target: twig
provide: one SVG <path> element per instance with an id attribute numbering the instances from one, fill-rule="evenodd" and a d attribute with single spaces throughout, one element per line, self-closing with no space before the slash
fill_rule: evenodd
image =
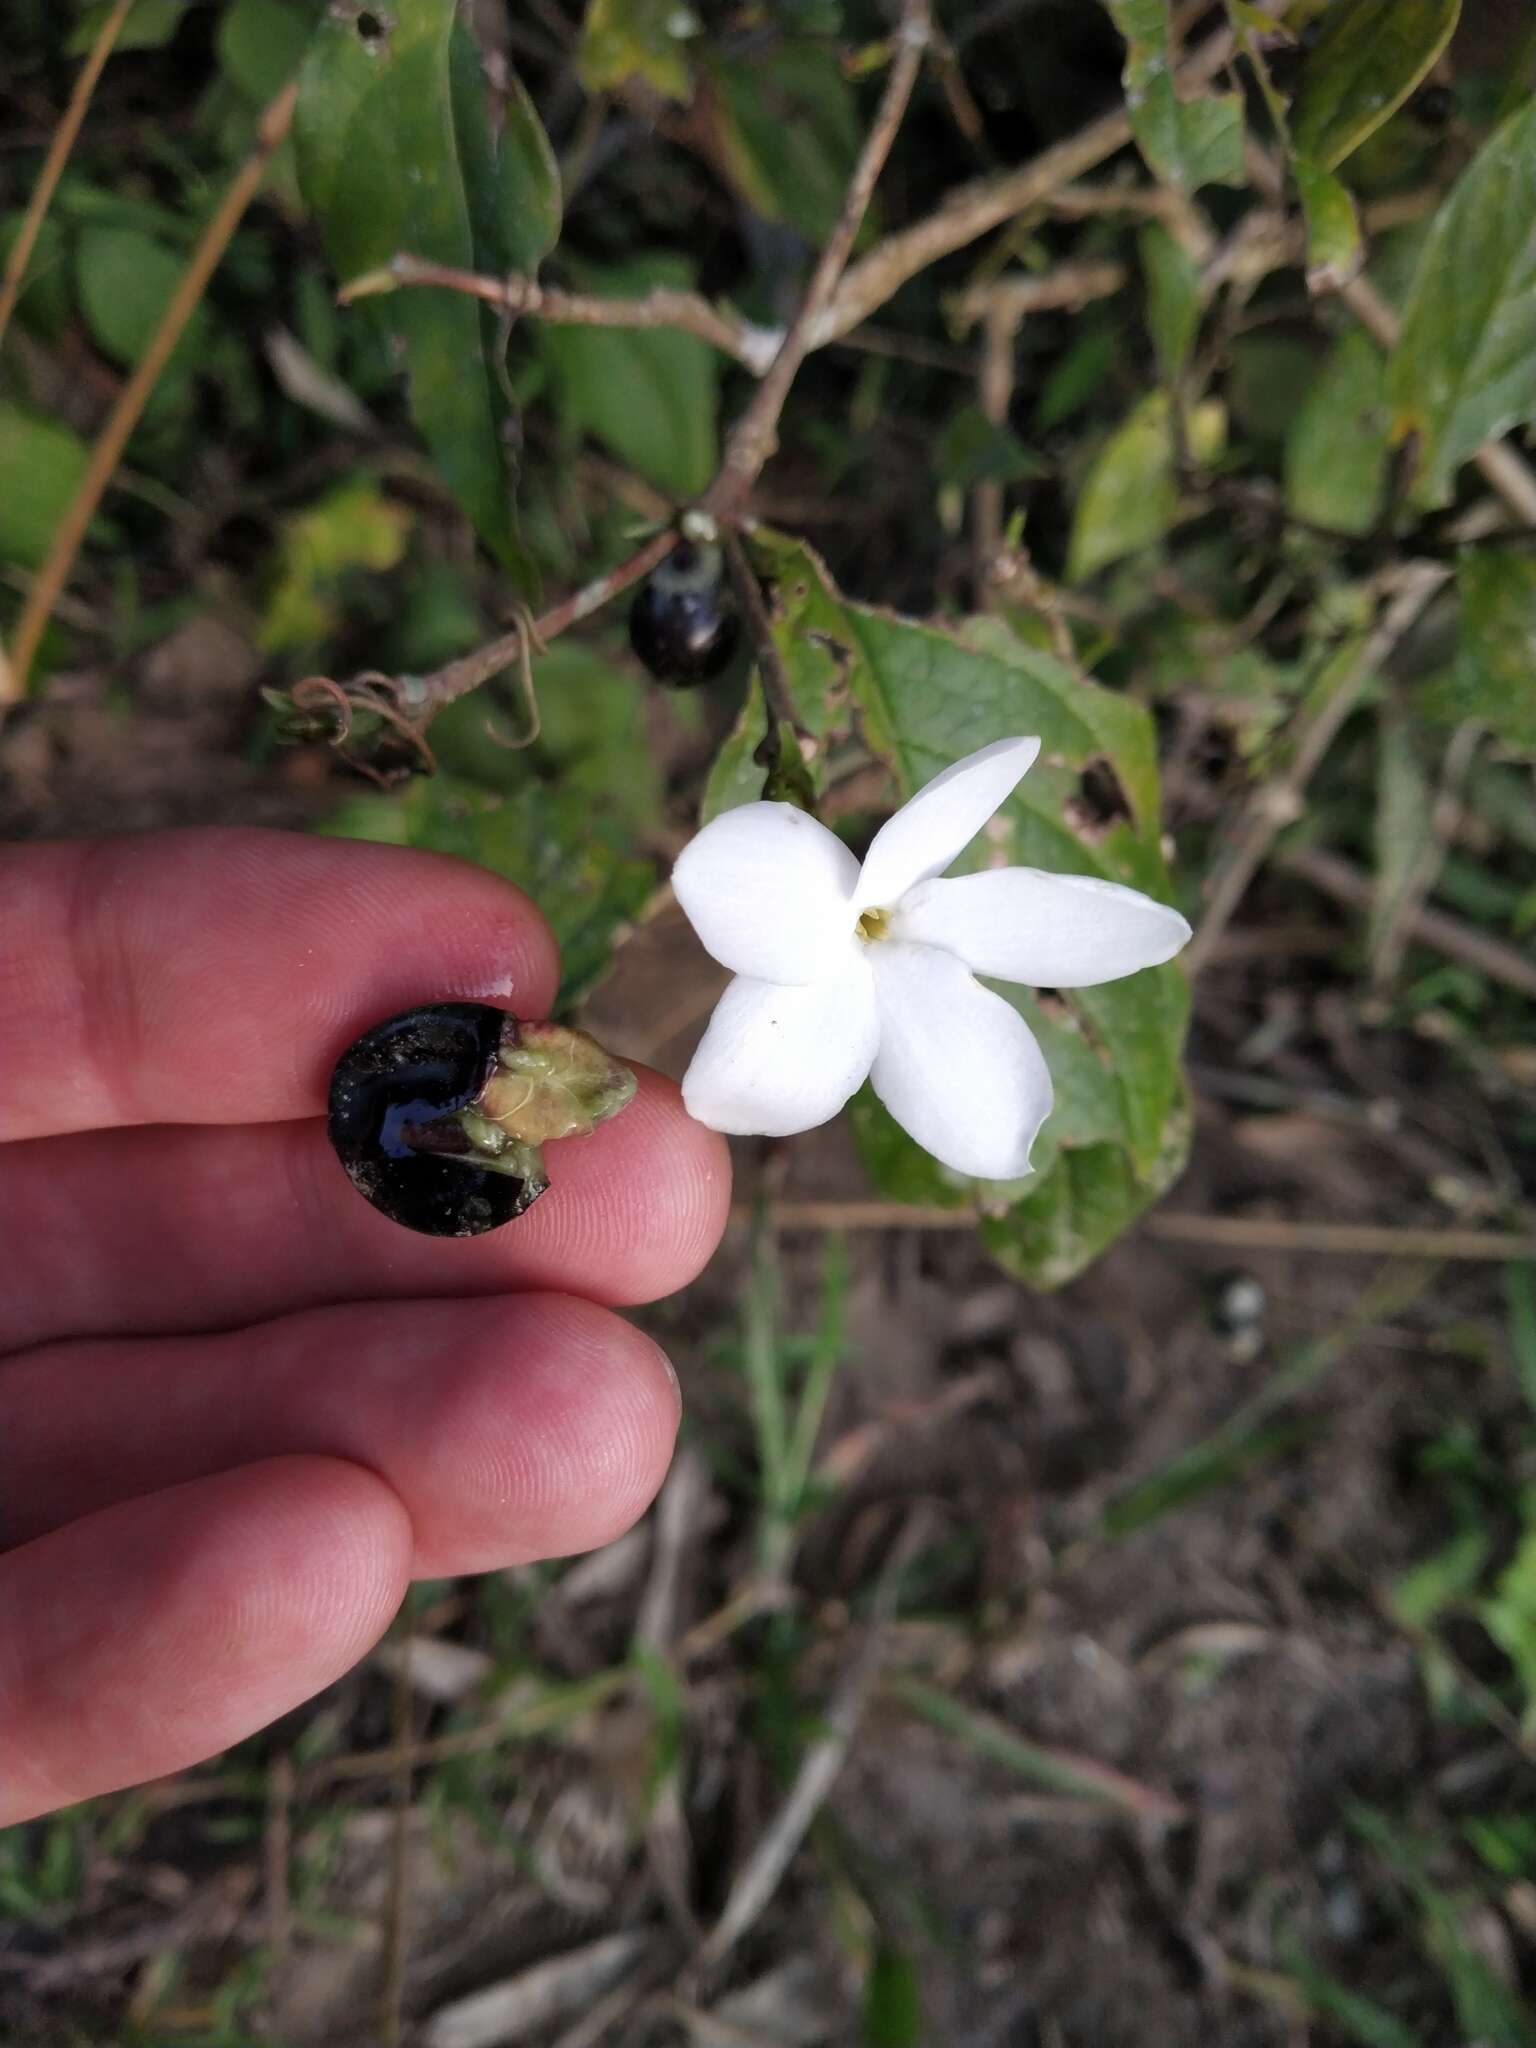
<path id="1" fill-rule="evenodd" d="M 783 338 L 780 330 L 765 328 L 722 310 L 698 293 L 656 286 L 635 300 L 567 292 L 518 274 L 499 278 L 435 263 L 401 252 L 380 271 L 349 282 L 337 296 L 342 305 L 393 286 L 446 288 L 481 300 L 517 317 L 531 317 L 548 324 L 638 329 L 672 328 L 691 334 L 729 355 L 760 376 L 774 360 Z"/>
<path id="2" fill-rule="evenodd" d="M 1125 265 L 1114 261 L 1089 261 L 1063 264 L 1039 276 L 1001 277 L 956 294 L 950 304 L 962 327 L 999 316 L 1016 329 L 1029 314 L 1046 310 L 1077 310 L 1094 299 L 1114 294 L 1126 284 L 1128 275 Z"/>
<path id="3" fill-rule="evenodd" d="M 1130 115 L 1122 108 L 1109 112 L 1078 133 L 1016 169 L 959 187 L 925 220 L 888 237 L 847 270 L 812 339 L 816 347 L 848 333 L 915 275 L 1010 219 L 1047 201 L 1052 195 L 1104 162 L 1131 139 Z M 1236 40 L 1228 30 L 1219 30 L 1204 41 L 1178 68 L 1175 82 L 1181 92 L 1208 81 L 1232 59 Z"/>
<path id="4" fill-rule="evenodd" d="M 54 533 L 47 556 L 32 585 L 17 627 L 11 658 L 10 686 L 13 700 L 23 695 L 38 646 L 88 527 L 147 402 L 240 221 L 260 187 L 271 158 L 290 130 L 298 89 L 296 80 L 275 98 L 260 116 L 254 145 L 206 227 L 142 357 L 120 393 L 95 444 L 84 477 Z"/>
<path id="5" fill-rule="evenodd" d="M 1482 933 L 1449 914 L 1426 906 L 1412 909 L 1403 924 L 1408 936 L 1532 998 L 1536 998 L 1536 964 L 1524 953 Z M 1377 896 L 1376 882 L 1346 860 L 1323 849 L 1300 849 L 1280 855 L 1278 865 L 1353 908 L 1369 909 Z"/>
<path id="6" fill-rule="evenodd" d="M 0 341 L 4 337 L 20 293 L 22 282 L 53 196 L 82 125 L 94 90 L 134 0 L 114 0 L 80 69 L 64 112 L 54 132 L 32 197 L 0 276 Z M 0 684 L 0 701 L 4 701 L 4 689 Z"/>
<path id="7" fill-rule="evenodd" d="M 796 714 L 792 688 L 773 634 L 772 623 L 764 603 L 759 583 L 739 539 L 730 528 L 721 528 L 721 543 L 736 598 L 748 625 L 755 646 L 759 676 L 768 713 L 768 738 L 771 743 L 782 725 L 787 725 L 799 736 L 805 731 Z"/>
<path id="8" fill-rule="evenodd" d="M 1005 427 L 1014 389 L 1015 341 L 1024 319 L 1032 312 L 1049 309 L 1076 309 L 1093 298 L 1113 293 L 1126 282 L 1125 266 L 1111 262 L 1065 264 L 1041 277 L 1002 277 L 960 293 L 952 303 L 957 322 L 967 326 L 980 322 L 984 334 L 978 380 L 981 411 L 993 426 Z M 972 502 L 973 575 L 980 608 L 994 610 L 999 592 L 1004 488 L 997 479 L 985 478 L 974 487 Z"/>
<path id="9" fill-rule="evenodd" d="M 1428 1257 L 1454 1261 L 1506 1262 L 1536 1257 L 1536 1232 L 1454 1229 L 1208 1215 L 1159 1210 L 1145 1216 L 1137 1227 L 1151 1238 L 1242 1251 L 1313 1252 L 1345 1256 Z M 816 1230 L 973 1230 L 987 1218 L 974 1207 L 942 1208 L 869 1198 L 865 1200 L 784 1200 L 770 1208 L 770 1220 L 780 1228 Z M 733 1221 L 746 1221 L 747 1210 L 733 1210 Z"/>
<path id="10" fill-rule="evenodd" d="M 1200 972 L 1281 830 L 1300 817 L 1305 790 L 1338 732 L 1382 664 L 1451 574 L 1442 564 L 1421 562 L 1406 564 L 1395 576 L 1395 591 L 1378 623 L 1348 662 L 1298 738 L 1285 774 L 1254 792 L 1228 858 L 1220 870 L 1207 911 L 1182 959 L 1191 979 Z"/>
<path id="11" fill-rule="evenodd" d="M 842 201 L 839 217 L 822 251 L 800 307 L 754 397 L 732 429 L 719 473 L 704 500 L 705 509 L 719 514 L 733 511 L 762 469 L 775 444 L 779 419 L 792 384 L 807 353 L 821 342 L 820 326 L 839 286 L 876 183 L 900 127 L 918 75 L 932 28 L 929 0 L 904 0 L 895 53 L 883 98 Z"/>
<path id="12" fill-rule="evenodd" d="M 521 624 L 483 647 L 422 678 L 402 678 L 398 689 L 402 705 L 415 725 L 423 728 L 443 709 L 523 658 L 528 642 L 526 624 Z M 531 631 L 534 643 L 545 643 L 594 612 L 652 571 L 677 545 L 676 532 L 669 527 L 651 538 L 634 554 L 534 620 Z"/>

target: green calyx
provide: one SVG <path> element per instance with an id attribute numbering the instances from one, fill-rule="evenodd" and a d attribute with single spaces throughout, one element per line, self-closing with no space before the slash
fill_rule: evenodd
<path id="1" fill-rule="evenodd" d="M 492 1070 L 473 1101 L 432 1122 L 411 1127 L 407 1137 L 412 1149 L 523 1180 L 536 1195 L 550 1185 L 541 1147 L 551 1139 L 583 1136 L 630 1104 L 638 1086 L 633 1072 L 608 1054 L 590 1035 L 573 1027 L 550 1023 L 522 1023 L 508 1016 Z"/>

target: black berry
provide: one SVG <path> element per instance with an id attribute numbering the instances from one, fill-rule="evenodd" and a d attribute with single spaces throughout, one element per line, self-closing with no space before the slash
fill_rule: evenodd
<path id="1" fill-rule="evenodd" d="M 430 1235 L 461 1237 L 481 1234 L 522 1214 L 544 1187 L 419 1145 L 423 1129 L 475 1102 L 495 1067 L 504 1026 L 517 1021 L 491 1006 L 467 1003 L 425 1005 L 382 1022 L 354 1042 L 340 1058 L 331 1081 L 328 1129 L 332 1144 L 355 1187 L 379 1210 L 404 1226 Z"/>
<path id="2" fill-rule="evenodd" d="M 720 549 L 682 539 L 639 590 L 630 608 L 629 625 L 631 644 L 641 662 L 655 679 L 681 688 L 701 683 L 719 674 L 730 660 L 739 639 L 740 621 L 724 584 Z"/>
<path id="3" fill-rule="evenodd" d="M 355 1187 L 381 1212 L 406 1227 L 434 1236 L 468 1237 L 480 1234 L 520 1216 L 550 1186 L 540 1147 L 550 1139 L 585 1135 L 632 1100 L 636 1078 L 586 1034 L 571 1027 L 545 1022 L 526 1023 L 490 1005 L 451 1002 L 422 1006 L 383 1021 L 355 1041 L 342 1055 L 331 1078 L 328 1128 L 332 1145 Z"/>

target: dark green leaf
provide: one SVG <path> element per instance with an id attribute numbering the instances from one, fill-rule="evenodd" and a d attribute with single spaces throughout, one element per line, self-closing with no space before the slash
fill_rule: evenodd
<path id="1" fill-rule="evenodd" d="M 1186 101 L 1177 96 L 1170 56 L 1168 0 L 1107 0 L 1110 12 L 1127 44 L 1124 85 L 1133 131 L 1153 174 L 1188 192 L 1210 182 L 1238 185 L 1243 181 L 1243 120 L 1241 99 L 1235 92 Z"/>
<path id="2" fill-rule="evenodd" d="M 1420 708 L 1439 720 L 1454 724 L 1471 717 L 1488 726 L 1506 745 L 1536 756 L 1536 674 L 1531 651 L 1536 644 L 1536 560 L 1524 550 L 1486 546 L 1464 550 L 1457 568 L 1457 586 L 1460 603 L 1460 632 L 1455 662 L 1449 674 L 1427 685 L 1420 694 Z"/>
<path id="3" fill-rule="evenodd" d="M 1286 505 L 1295 516 L 1339 533 L 1362 534 L 1372 531 L 1380 514 L 1388 460 L 1388 426 L 1384 392 L 1385 366 L 1377 349 L 1362 332 L 1350 332 L 1339 341 L 1323 365 L 1292 422 L 1285 446 L 1284 483 Z"/>
<path id="4" fill-rule="evenodd" d="M 678 502 L 685 502 L 701 493 L 717 468 L 718 355 L 705 341 L 673 329 L 626 330 L 576 326 L 542 331 L 539 346 L 559 386 L 568 425 L 603 442 L 614 455 Z M 657 256 L 582 276 L 583 287 L 603 295 L 630 297 L 658 284 L 687 287 L 693 283 L 692 266 L 682 257 Z"/>
<path id="5" fill-rule="evenodd" d="M 934 469 L 939 481 L 965 489 L 981 481 L 1011 482 L 1045 473 L 1045 466 L 1007 426 L 989 420 L 978 405 L 968 404 L 953 416 L 938 437 L 934 450 Z"/>
<path id="6" fill-rule="evenodd" d="M 191 0 L 137 0 L 118 32 L 115 49 L 122 50 L 159 48 L 171 40 L 185 15 Z M 65 45 L 66 55 L 82 56 L 91 49 L 111 8 L 112 0 L 96 0 L 84 12 Z"/>
<path id="7" fill-rule="evenodd" d="M 789 222 L 815 244 L 824 241 L 834 225 L 858 151 L 860 132 L 853 94 L 832 47 L 814 42 L 785 40 L 746 59 L 723 55 L 714 58 L 709 74 L 718 93 L 719 142 L 733 180 L 759 215 L 768 220 Z"/>
<path id="8" fill-rule="evenodd" d="M 217 43 L 221 66 L 243 96 L 256 106 L 265 106 L 297 73 L 317 22 L 317 10 L 305 0 L 235 0 L 220 17 Z"/>
<path id="9" fill-rule="evenodd" d="M 538 113 L 515 71 L 509 74 L 498 166 L 498 203 L 509 269 L 531 275 L 558 241 L 563 219 L 563 199 L 559 166 Z"/>
<path id="10" fill-rule="evenodd" d="M 692 92 L 686 43 L 698 32 L 699 22 L 683 0 L 589 0 L 577 62 L 579 77 L 589 92 L 605 92 L 637 77 L 668 98 L 685 102 Z"/>
<path id="11" fill-rule="evenodd" d="M 0 400 L 0 560 L 27 570 L 37 567 L 45 557 L 54 530 L 82 480 L 89 457 L 87 447 L 69 428 Z"/>
<path id="12" fill-rule="evenodd" d="M 1107 566 L 1160 540 L 1177 520 L 1179 510 L 1171 401 L 1166 391 L 1154 391 L 1142 399 L 1101 448 L 1086 477 L 1076 506 L 1068 558 L 1068 580 L 1082 583 Z M 1218 401 L 1208 400 L 1192 408 L 1186 417 L 1190 451 L 1195 460 L 1210 460 L 1218 453 L 1225 436 L 1225 415 Z"/>
<path id="13" fill-rule="evenodd" d="M 1396 438 L 1417 435 L 1422 492 L 1429 502 L 1444 501 L 1455 470 L 1480 444 L 1536 416 L 1536 107 L 1534 101 L 1497 131 L 1467 168 L 1436 216 L 1417 265 L 1397 346 L 1388 362 L 1387 387 Z"/>
<path id="14" fill-rule="evenodd" d="M 1172 384 L 1180 376 L 1199 326 L 1205 298 L 1201 267 L 1183 246 L 1159 223 L 1151 222 L 1142 231 L 1138 243 L 1147 292 L 1147 322 L 1163 377 Z"/>
<path id="15" fill-rule="evenodd" d="M 1356 278 L 1363 264 L 1364 252 L 1360 223 L 1354 199 L 1338 178 L 1307 158 L 1297 158 L 1293 169 L 1304 212 L 1307 239 L 1306 268 L 1309 289 L 1319 293 L 1335 291 Z"/>
<path id="16" fill-rule="evenodd" d="M 919 2048 L 924 2036 L 920 1978 L 910 1956 L 883 1944 L 877 1951 L 865 1986 L 863 2030 L 864 2048 Z"/>
<path id="17" fill-rule="evenodd" d="M 478 56 L 456 19 L 454 0 L 395 0 L 385 34 L 366 39 L 356 21 L 329 14 L 317 32 L 303 74 L 295 135 L 302 188 L 320 221 L 333 267 L 343 281 L 380 268 L 401 251 L 458 268 L 505 268 L 506 245 Z M 533 590 L 532 566 L 515 534 L 504 451 L 509 406 L 491 363 L 495 324 L 475 302 L 449 291 L 410 289 L 373 301 L 353 317 L 377 319 L 407 367 L 412 414 L 447 482 L 483 539 L 527 593 Z"/>
<path id="18" fill-rule="evenodd" d="M 82 309 L 97 344 L 121 365 L 132 366 L 142 356 L 165 311 L 185 267 L 183 258 L 150 236 L 134 228 L 101 226 L 84 229 L 76 247 L 76 279 Z M 177 348 L 177 361 L 184 364 L 198 353 L 204 324 L 200 311 L 195 313 Z"/>
<path id="19" fill-rule="evenodd" d="M 1324 15 L 1320 34 L 1307 55 L 1292 117 L 1292 133 L 1297 152 L 1332 170 L 1400 106 L 1432 66 L 1456 26 L 1461 0 L 1338 0 Z"/>

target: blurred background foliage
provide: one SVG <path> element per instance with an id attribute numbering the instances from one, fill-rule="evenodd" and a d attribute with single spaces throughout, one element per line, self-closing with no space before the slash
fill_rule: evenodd
<path id="1" fill-rule="evenodd" d="M 1247 1164 L 1190 1177 L 1217 1218 L 1270 1197 L 1349 1220 L 1528 1229 L 1536 1143 L 1536 471 L 1536 25 L 1500 0 L 940 1 L 937 38 L 854 252 L 859 315 L 806 360 L 748 504 L 750 546 L 819 807 L 854 842 L 948 761 L 1005 733 L 1040 732 L 1046 751 L 987 844 L 1011 860 L 1125 879 L 1205 918 L 1188 1087 L 1189 976 L 1178 966 L 1072 996 L 1010 990 L 1048 1052 L 1059 1100 L 1028 1184 L 979 1188 L 938 1169 L 865 1097 L 851 1112 L 867 1193 L 978 1221 L 986 1255 L 1038 1289 L 1071 1284 L 1184 1172 L 1197 1110 L 1241 1124 Z M 564 1007 L 591 1003 L 627 1049 L 676 1065 L 707 1004 L 666 950 L 665 868 L 700 818 L 761 794 L 767 713 L 751 650 L 706 690 L 660 691 L 628 653 L 620 596 L 536 654 L 537 742 L 509 673 L 436 717 L 425 758 L 358 728 L 372 783 L 318 742 L 286 748 L 261 699 L 314 675 L 425 678 L 612 569 L 704 492 L 836 218 L 894 50 L 879 1 L 493 0 L 133 0 L 26 267 L 0 353 L 0 645 L 12 647 L 102 429 L 273 102 L 298 79 L 298 109 L 114 466 L 0 738 L 0 829 L 25 834 L 242 816 L 445 849 L 515 877 L 546 909 L 565 949 Z M 543 1608 L 549 1573 L 423 1598 L 470 1677 L 416 1703 L 434 1735 L 493 1724 L 507 1737 L 425 1768 L 415 1817 L 463 1859 L 504 1854 L 527 1740 L 590 1763 L 597 1710 L 622 1694 L 644 1726 L 619 1841 L 651 1858 L 618 1917 L 573 1918 L 595 1950 L 659 1911 L 673 1931 L 727 1898 L 761 1814 L 819 1751 L 833 1652 L 852 1617 L 904 1616 L 909 1667 L 885 1705 L 963 1757 L 967 1801 L 1010 1785 L 1127 1950 L 1100 2007 L 1043 1970 L 965 2003 L 959 1965 L 1013 1909 L 984 1886 L 949 1920 L 912 1868 L 831 1817 L 812 1843 L 842 2016 L 796 2035 L 780 1971 L 806 1923 L 780 1901 L 754 1953 L 770 2015 L 653 2010 L 599 2040 L 1529 2042 L 1536 1889 L 1530 1762 L 1536 1711 L 1536 1296 L 1527 1262 L 1472 1297 L 1417 1266 L 1411 1284 L 1290 1280 L 1295 1325 L 1238 1402 L 1229 1381 L 1255 1354 L 1195 1296 L 1147 1307 L 1122 1264 L 1045 1325 L 1070 1355 L 1119 1287 L 1136 1306 L 1142 1393 L 1052 1395 L 1049 1359 L 1008 1354 L 1043 1411 L 1083 1410 L 1043 1469 L 980 1480 L 974 1514 L 1029 1523 L 1015 1547 L 964 1519 L 906 1549 L 855 1539 L 836 1504 L 867 1424 L 831 1394 L 867 1309 L 836 1243 L 791 1258 L 767 1228 L 668 1330 L 728 1392 L 704 1395 L 709 1471 L 677 1512 L 711 1530 L 710 1572 L 776 1595 L 723 1626 L 723 1669 L 635 1633 L 644 1572 Z M 193 1825 L 154 1800 L 113 1802 L 0 1842 L 0 1986 L 17 1981 L 16 2040 L 309 2040 L 344 2023 L 272 2019 L 272 1955 L 240 1922 L 71 1977 L 60 1948 L 143 1857 L 244 1868 L 271 1790 L 259 1743 Z M 1223 1887 L 1180 1868 L 1185 1726 L 1246 1782 L 1272 1735 L 1200 1717 L 1318 1610 L 1148 1624 L 1168 1552 L 1197 1575 L 1243 1536 L 1250 1487 L 1290 1541 L 1355 1424 L 1357 1528 L 1329 1539 L 1318 1657 L 1393 1695 L 1363 1745 L 1388 1757 L 1411 1696 L 1412 1764 L 1319 1776 L 1328 1818 L 1278 1847 L 1239 1798 L 1259 1872 Z M 15 246 L 60 107 L 111 9 L 7 0 L 0 85 L 0 259 Z M 283 1741 L 316 1788 L 299 1815 L 292 1912 L 322 1948 L 379 1809 L 336 1796 L 331 1766 L 383 1740 L 379 1672 Z M 1170 1750 L 1116 1720 L 1029 1695 L 1024 1612 L 1039 1643 L 1164 1641 Z M 692 292 L 731 336 L 539 317 L 439 284 L 337 297 L 399 256 L 600 301 Z M 935 1280 L 950 1318 L 909 1395 L 939 1439 L 1002 1284 L 959 1229 Z M 1354 1349 L 1383 1328 L 1413 1331 L 1425 1382 L 1384 1436 Z M 423 2042 L 545 2038 L 632 1966 L 612 1948 L 520 2033 L 424 2019 Z M 1087 1810 L 1142 1830 L 1128 1895 L 1058 1836 Z M 1369 1129 L 1404 1179 L 1351 1177 L 1333 1153 Z M 890 1249 L 878 1353 L 909 1305 Z M 1309 1117 L 1312 1150 L 1278 1164 L 1285 1120 Z M 830 1522 L 858 1556 L 842 1571 L 817 1546 Z M 458 1983 L 451 1969 L 412 1993 L 424 2014 Z M 727 1782 L 753 1786 L 753 1810 L 722 1819 Z M 1273 1765 L 1302 1809 L 1312 1765 Z M 667 1864 L 691 1827 L 702 1867 Z"/>

